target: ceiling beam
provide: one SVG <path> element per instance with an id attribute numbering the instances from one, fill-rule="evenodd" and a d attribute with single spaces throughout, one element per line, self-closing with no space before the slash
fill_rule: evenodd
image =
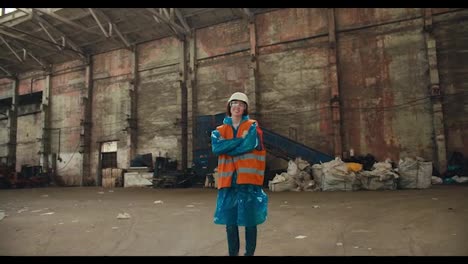
<path id="1" fill-rule="evenodd" d="M 109 32 L 112 33 L 112 31 L 115 31 L 122 42 L 125 46 L 127 48 L 131 48 L 131 45 L 129 41 L 123 35 L 119 29 L 116 24 L 114 24 L 110 18 L 101 10 L 97 9 L 94 9 L 95 12 L 102 16 L 106 21 L 109 25 Z M 91 13 L 93 9 L 89 8 Z M 108 34 L 109 37 L 112 34 Z M 103 32 L 105 31 L 102 27 Z"/>
<path id="2" fill-rule="evenodd" d="M 8 76 L 12 76 L 12 74 L 4 68 L 1 66 L 0 65 L 0 69 L 5 72 Z"/>
<path id="3" fill-rule="evenodd" d="M 50 64 L 50 62 L 43 60 L 37 58 L 33 53 L 29 51 L 20 44 L 14 41 L 13 40 L 11 44 L 13 44 L 18 48 L 22 49 L 25 54 L 26 55 L 28 55 L 40 65 L 44 70 L 48 68 Z M 24 60 L 26 59 L 26 56 L 25 55 Z"/>
<path id="4" fill-rule="evenodd" d="M 48 65 L 50 65 L 50 62 L 47 61 L 42 59 L 38 59 L 33 53 L 27 50 L 24 46 L 19 43 L 18 43 L 13 40 L 12 43 L 16 46 L 21 49 L 25 52 L 25 56 L 26 54 L 28 55 L 32 58 L 44 69 L 48 68 L 47 64 Z M 23 58 L 26 59 L 26 56 Z"/>
<path id="5" fill-rule="evenodd" d="M 42 22 L 38 22 L 39 25 L 47 35 L 51 41 L 55 43 L 58 50 L 63 50 L 63 46 L 62 48 L 57 42 L 52 36 L 45 26 L 44 26 Z"/>
<path id="6" fill-rule="evenodd" d="M 167 18 L 166 15 L 163 15 L 165 9 L 158 9 L 161 11 L 159 12 L 155 10 L 157 9 L 153 8 L 147 8 L 148 11 L 152 13 L 155 17 L 156 22 L 162 21 L 163 22 L 172 30 L 179 39 L 183 39 L 184 37 L 187 33 L 184 28 L 178 25 L 174 22 L 168 19 L 169 15 L 166 9 Z"/>
<path id="7" fill-rule="evenodd" d="M 238 14 L 244 19 L 250 22 L 253 21 L 254 15 L 249 9 L 250 8 L 236 8 Z"/>
<path id="8" fill-rule="evenodd" d="M 160 12 L 161 15 L 165 14 L 164 15 L 167 22 L 165 22 L 176 28 L 176 30 L 180 32 L 181 34 L 185 35 L 189 33 L 190 33 L 190 31 L 186 31 L 185 28 L 184 28 L 176 23 L 175 20 L 174 8 L 170 8 L 169 11 L 170 9 L 169 13 L 166 8 L 159 8 Z"/>
<path id="9" fill-rule="evenodd" d="M 0 29 L 0 34 L 2 34 L 11 38 L 17 39 L 31 44 L 42 48 L 49 51 L 55 51 L 57 50 L 53 49 L 49 46 L 45 46 L 41 44 L 37 43 L 37 41 L 33 41 L 28 39 L 21 36 L 16 35 L 12 33 L 6 31 L 2 29 Z"/>
<path id="10" fill-rule="evenodd" d="M 37 22 L 42 24 L 57 32 L 58 32 L 61 37 L 61 38 L 65 38 L 65 42 L 69 44 L 70 48 L 78 54 L 82 59 L 86 58 L 86 53 L 73 41 L 65 34 L 47 21 L 43 18 L 39 16 L 34 15 L 32 19 L 37 21 Z M 20 10 L 22 10 L 23 11 L 21 7 Z"/>
<path id="11" fill-rule="evenodd" d="M 25 22 L 31 20 L 32 16 L 28 14 L 26 14 L 19 12 L 11 12 L 13 13 L 9 13 L 2 16 L 0 16 L 0 24 L 7 26 L 14 26 Z"/>
<path id="12" fill-rule="evenodd" d="M 94 12 L 92 8 L 88 8 L 89 12 L 90 12 L 94 19 L 97 23 L 99 27 L 103 33 L 106 38 L 107 38 L 111 37 L 109 35 L 102 25 L 98 18 Z"/>
<path id="13" fill-rule="evenodd" d="M 67 37 L 69 37 L 68 36 L 64 34 L 56 28 L 56 26 L 51 23 L 47 22 L 46 20 L 42 18 L 42 14 L 37 12 L 34 13 L 34 16 L 32 16 L 33 10 L 30 8 L 18 8 L 18 10 L 22 11 L 27 14 L 31 17 L 31 19 L 37 20 L 39 17 L 40 21 L 49 27 L 54 29 L 61 34 Z M 88 12 L 86 12 L 79 15 L 72 16 L 69 18 L 71 21 L 79 19 L 86 17 L 90 15 Z M 29 31 L 33 34 L 36 33 L 42 30 L 42 29 L 38 29 Z M 2 23 L 0 20 L 0 24 L 8 26 L 14 26 L 6 23 Z M 63 8 L 56 8 L 53 10 L 57 11 Z M 94 26 L 89 28 L 90 30 L 94 29 Z M 70 42 L 69 38 L 67 42 Z M 62 24 L 60 23 L 55 23 L 58 24 Z M 20 23 L 15 23 L 18 24 Z"/>
<path id="14" fill-rule="evenodd" d="M 11 51 L 20 62 L 23 63 L 23 61 L 20 57 L 10 45 L 1 35 L 0 38 L 3 42 Z"/>
<path id="15" fill-rule="evenodd" d="M 63 17 L 54 13 L 47 11 L 41 8 L 33 8 L 33 10 L 36 10 L 41 13 L 45 15 L 49 16 L 66 24 L 74 27 L 83 31 L 91 34 L 100 35 L 100 33 L 96 32 L 77 23 Z"/>
<path id="16" fill-rule="evenodd" d="M 178 8 L 174 8 L 175 13 L 177 17 L 183 26 L 186 32 L 191 32 L 190 26 L 188 24 L 186 20 L 181 12 Z"/>

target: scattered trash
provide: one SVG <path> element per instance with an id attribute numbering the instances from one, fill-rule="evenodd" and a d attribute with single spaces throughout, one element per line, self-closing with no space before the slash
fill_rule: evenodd
<path id="1" fill-rule="evenodd" d="M 343 243 L 341 242 L 336 243 L 337 246 L 343 246 Z"/>
<path id="2" fill-rule="evenodd" d="M 431 179 L 431 184 L 435 185 L 436 184 L 441 184 L 443 183 L 443 179 L 439 177 L 435 176 L 432 176 Z"/>
<path id="3" fill-rule="evenodd" d="M 460 177 L 457 175 L 453 176 L 452 179 L 458 183 L 463 183 L 468 182 L 468 177 Z"/>
<path id="4" fill-rule="evenodd" d="M 352 248 L 358 249 L 359 247 L 360 246 L 355 246 Z"/>
<path id="5" fill-rule="evenodd" d="M 127 213 L 124 213 L 122 214 L 118 214 L 117 219 L 128 219 L 132 217 Z"/>
<path id="6" fill-rule="evenodd" d="M 29 208 L 25 207 L 17 211 L 17 213 L 21 213 L 29 210 L 27 209 Z"/>
<path id="7" fill-rule="evenodd" d="M 103 194 L 105 193 L 101 191 L 99 192 L 97 193 L 99 194 Z"/>
<path id="8" fill-rule="evenodd" d="M 186 207 L 196 207 L 193 205 L 186 205 Z"/>
<path id="9" fill-rule="evenodd" d="M 118 229 L 118 227 L 115 227 L 115 226 L 111 228 L 114 230 Z"/>
<path id="10" fill-rule="evenodd" d="M 316 205 L 314 205 L 313 208 L 320 208 L 320 206 Z"/>
<path id="11" fill-rule="evenodd" d="M 48 195 L 46 193 L 45 195 L 41 195 L 41 197 L 48 197 Z"/>
<path id="12" fill-rule="evenodd" d="M 0 212 L 0 221 L 7 216 L 5 214 L 2 210 L 2 212 Z"/>
<path id="13" fill-rule="evenodd" d="M 432 200 L 438 200 L 438 198 L 432 198 Z"/>
<path id="14" fill-rule="evenodd" d="M 55 213 L 53 212 L 49 212 L 45 213 L 40 214 L 42 215 L 51 215 Z"/>
<path id="15" fill-rule="evenodd" d="M 156 200 L 158 201 L 154 201 L 154 204 L 161 204 L 165 203 L 161 200 Z"/>
<path id="16" fill-rule="evenodd" d="M 353 230 L 350 232 L 357 233 L 365 233 L 369 232 L 369 230 L 359 229 L 355 230 Z"/>
<path id="17" fill-rule="evenodd" d="M 367 248 L 368 250 L 372 250 L 372 248 Z"/>
<path id="18" fill-rule="evenodd" d="M 308 236 L 299 235 L 294 238 L 299 239 L 303 239 L 307 237 Z"/>

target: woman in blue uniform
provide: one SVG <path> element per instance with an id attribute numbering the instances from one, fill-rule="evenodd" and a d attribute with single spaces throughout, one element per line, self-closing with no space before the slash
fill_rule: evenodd
<path id="1" fill-rule="evenodd" d="M 230 256 L 237 256 L 239 252 L 239 226 L 244 226 L 246 242 L 245 256 L 253 256 L 256 248 L 257 234 L 257 226 L 265 222 L 267 215 L 268 198 L 262 187 L 264 178 L 266 151 L 263 145 L 263 139 L 262 132 L 256 120 L 250 119 L 248 115 L 248 98 L 244 93 L 236 92 L 229 99 L 227 103 L 227 114 L 222 125 L 216 128 L 211 135 L 213 153 L 218 156 L 218 191 L 216 208 L 214 216 L 215 224 L 226 225 L 228 248 Z"/>

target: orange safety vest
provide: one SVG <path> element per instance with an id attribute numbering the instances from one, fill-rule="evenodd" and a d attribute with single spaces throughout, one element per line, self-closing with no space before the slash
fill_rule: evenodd
<path id="1" fill-rule="evenodd" d="M 257 133 L 260 140 L 259 144 L 262 144 L 262 150 L 257 150 L 255 149 L 250 152 L 235 156 L 231 156 L 224 154 L 219 155 L 218 160 L 218 189 L 229 187 L 231 186 L 232 177 L 235 171 L 237 171 L 237 184 L 244 184 L 263 185 L 266 162 L 266 151 L 263 145 L 263 137 L 261 129 L 257 126 Z M 233 129 L 230 125 L 224 124 L 216 128 L 224 139 L 234 139 Z M 250 119 L 240 124 L 237 133 L 238 139 L 244 132 L 249 130 L 250 126 L 257 121 Z"/>

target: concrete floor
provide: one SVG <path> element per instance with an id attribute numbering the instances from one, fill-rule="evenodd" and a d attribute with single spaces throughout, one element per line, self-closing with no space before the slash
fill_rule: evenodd
<path id="1" fill-rule="evenodd" d="M 127 188 L 104 189 L 99 187 L 70 187 L 66 188 L 47 188 L 0 190 L 0 207 L 7 215 L 0 223 L 0 255 L 26 255 L 31 256 L 54 255 L 102 255 L 109 256 L 132 255 L 167 255 L 171 256 L 228 255 L 224 226 L 213 224 L 212 219 L 217 190 L 211 189 L 173 189 Z M 296 192 L 268 193 L 270 200 L 268 221 L 259 227 L 256 255 L 289 256 L 429 256 L 437 255 L 450 256 L 468 255 L 468 185 L 453 185 L 449 186 L 434 186 L 430 189 L 419 190 L 337 192 Z M 118 213 L 127 213 L 132 217 L 128 219 L 117 219 Z M 244 228 L 240 229 L 242 255 L 244 246 Z M 302 240 L 296 236 L 305 236 Z"/>

